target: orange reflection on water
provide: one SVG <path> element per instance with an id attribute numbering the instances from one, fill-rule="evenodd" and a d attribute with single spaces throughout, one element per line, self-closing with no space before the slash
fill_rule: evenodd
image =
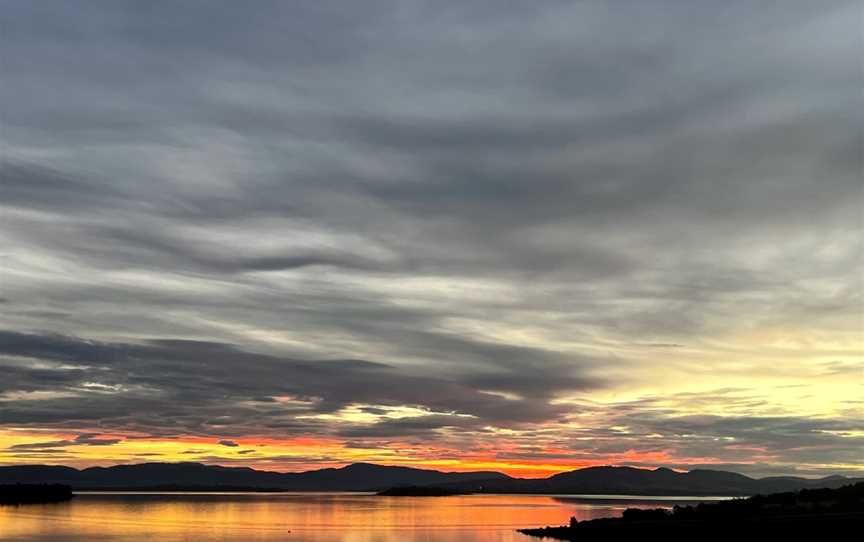
<path id="1" fill-rule="evenodd" d="M 566 523 L 570 516 L 586 519 L 620 514 L 627 504 L 595 504 L 566 501 L 546 496 L 477 495 L 427 498 L 391 497 L 357 494 L 84 494 L 65 504 L 13 507 L 0 507 L 0 539 L 5 541 L 90 540 L 124 541 L 150 539 L 157 541 L 215 540 L 230 541 L 389 542 L 403 541 L 500 542 L 533 540 L 515 532 L 515 528 Z"/>

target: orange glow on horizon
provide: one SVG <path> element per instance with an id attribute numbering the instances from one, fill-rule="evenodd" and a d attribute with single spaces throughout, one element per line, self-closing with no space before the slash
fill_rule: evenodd
<path id="1" fill-rule="evenodd" d="M 419 451 L 402 449 L 395 445 L 383 448 L 366 448 L 348 447 L 340 440 L 303 437 L 281 440 L 268 437 L 221 439 L 193 436 L 164 439 L 131 435 L 99 434 L 99 440 L 119 440 L 111 445 L 89 445 L 76 443 L 76 434 L 21 430 L 0 432 L 0 464 L 60 464 L 81 468 L 119 464 L 154 462 L 198 462 L 215 465 L 249 467 L 261 470 L 296 472 L 326 468 L 339 468 L 352 463 L 360 462 L 458 472 L 484 470 L 495 471 L 522 478 L 543 478 L 559 473 L 593 466 L 612 465 L 660 465 L 681 462 L 666 452 L 639 453 L 632 450 L 589 460 L 555 459 L 531 459 L 503 459 L 491 453 L 465 453 L 459 458 L 440 459 L 442 452 L 432 448 Z M 560 455 L 562 450 L 548 449 L 544 453 Z M 699 463 L 713 463 L 712 458 L 698 458 Z M 449 450 L 446 455 L 452 457 L 453 451 Z"/>

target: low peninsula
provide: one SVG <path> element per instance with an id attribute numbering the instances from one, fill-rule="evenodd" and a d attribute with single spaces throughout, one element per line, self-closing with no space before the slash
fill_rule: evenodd
<path id="1" fill-rule="evenodd" d="M 70 500 L 73 498 L 72 488 L 68 485 L 56 484 L 0 484 L 0 505 L 44 504 L 62 502 Z"/>
<path id="2" fill-rule="evenodd" d="M 404 486 L 402 487 L 395 487 L 384 490 L 377 493 L 378 496 L 399 496 L 422 497 L 431 497 L 450 496 L 463 495 L 466 493 L 442 487 L 410 486 Z"/>

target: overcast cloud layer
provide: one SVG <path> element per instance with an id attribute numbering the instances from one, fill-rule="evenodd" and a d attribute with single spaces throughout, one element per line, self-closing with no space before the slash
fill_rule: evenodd
<path id="1" fill-rule="evenodd" d="M 130 438 L 211 439 L 222 455 L 197 457 L 227 464 L 246 461 L 245 440 L 328 439 L 344 449 L 403 450 L 406 462 L 467 456 L 493 461 L 577 465 L 598 461 L 683 467 L 711 463 L 752 473 L 864 471 L 864 283 L 862 4 L 858 1 L 710 2 L 131 2 L 113 1 L 5 2 L 0 7 L 2 183 L 0 194 L 0 426 L 9 442 L 0 462 L 77 461 L 76 450 L 93 447 L 106 455 Z M 307 455 L 257 458 L 288 469 L 344 459 Z M 22 435 L 62 435 L 22 442 Z"/>

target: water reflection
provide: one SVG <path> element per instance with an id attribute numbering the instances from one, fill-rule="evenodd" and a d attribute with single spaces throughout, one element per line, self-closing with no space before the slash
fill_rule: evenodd
<path id="1" fill-rule="evenodd" d="M 80 494 L 70 503 L 17 507 L 0 507 L 0 541 L 125 541 L 149 539 L 157 541 L 214 540 L 227 541 L 390 542 L 432 541 L 451 542 L 504 542 L 533 540 L 514 532 L 515 528 L 566 523 L 571 515 L 581 520 L 618 515 L 633 502 L 608 500 L 598 501 L 560 497 L 525 495 L 476 495 L 432 498 L 388 497 L 351 493 L 301 494 L 177 494 L 116 493 L 112 494 Z"/>

